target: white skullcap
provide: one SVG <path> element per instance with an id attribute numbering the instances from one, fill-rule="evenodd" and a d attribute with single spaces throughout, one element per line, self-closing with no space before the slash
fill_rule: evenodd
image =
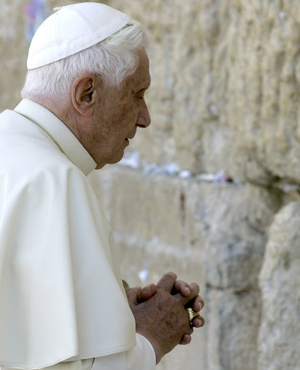
<path id="1" fill-rule="evenodd" d="M 119 11 L 103 4 L 90 2 L 85 2 L 62 7 L 55 13 L 46 19 L 38 29 L 31 42 L 27 62 L 27 69 L 34 69 L 54 62 L 70 56 L 88 48 L 107 38 L 115 33 L 129 23 L 130 17 Z"/>

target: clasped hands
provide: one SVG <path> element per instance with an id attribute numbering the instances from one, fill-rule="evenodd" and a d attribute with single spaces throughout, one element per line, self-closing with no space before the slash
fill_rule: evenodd
<path id="1" fill-rule="evenodd" d="M 193 328 L 198 328 L 204 325 L 204 320 L 202 316 L 196 317 L 190 326 L 187 308 L 190 307 L 197 312 L 203 308 L 204 302 L 202 298 L 199 294 L 200 289 L 198 285 L 194 283 L 190 284 L 180 280 L 176 280 L 177 276 L 171 272 L 164 274 L 157 285 L 151 284 L 143 289 L 139 287 L 126 289 L 128 301 L 136 322 L 136 332 L 147 338 L 152 345 L 156 354 L 157 364 L 163 356 L 174 348 L 177 344 L 190 344 Z"/>

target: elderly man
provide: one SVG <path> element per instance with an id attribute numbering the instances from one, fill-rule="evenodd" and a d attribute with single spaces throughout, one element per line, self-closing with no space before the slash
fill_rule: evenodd
<path id="1" fill-rule="evenodd" d="M 22 92 L 23 100 L 13 111 L 7 110 L 0 115 L 0 339 L 0 366 L 4 369 L 38 369 L 46 367 L 57 370 L 62 369 L 153 369 L 163 356 L 179 344 L 188 344 L 194 327 L 200 327 L 205 322 L 198 312 L 203 306 L 198 285 L 176 280 L 176 274 L 166 273 L 157 285 L 124 289 L 118 263 L 117 252 L 109 225 L 86 178 L 91 171 L 119 161 L 138 128 L 148 128 L 150 119 L 144 95 L 150 84 L 149 63 L 146 52 L 147 40 L 141 25 L 119 11 L 98 3 L 81 3 L 60 8 L 41 25 L 33 39 L 29 52 L 26 82 Z"/>

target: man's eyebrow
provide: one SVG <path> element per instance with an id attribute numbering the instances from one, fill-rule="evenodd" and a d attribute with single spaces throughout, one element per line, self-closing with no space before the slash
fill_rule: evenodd
<path id="1" fill-rule="evenodd" d="M 143 93 L 147 91 L 150 86 L 150 85 L 146 87 L 144 87 L 142 88 L 135 92 L 137 93 L 135 94 L 139 93 Z"/>
<path id="2" fill-rule="evenodd" d="M 146 81 L 139 86 L 141 87 L 137 89 L 135 93 L 140 93 L 144 92 L 149 89 L 149 88 L 151 84 L 151 79 L 150 79 Z M 134 94 L 134 91 L 133 92 Z"/>
<path id="3" fill-rule="evenodd" d="M 143 87 L 139 90 L 141 91 L 145 91 L 149 88 L 151 84 L 151 80 L 150 80 L 146 82 L 144 86 L 146 87 Z"/>

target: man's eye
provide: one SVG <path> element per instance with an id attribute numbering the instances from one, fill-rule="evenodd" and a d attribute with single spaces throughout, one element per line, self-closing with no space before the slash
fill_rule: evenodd
<path id="1" fill-rule="evenodd" d="M 141 90 L 136 93 L 136 97 L 139 99 L 144 100 L 145 96 L 145 91 L 146 93 L 145 89 L 143 89 Z"/>

